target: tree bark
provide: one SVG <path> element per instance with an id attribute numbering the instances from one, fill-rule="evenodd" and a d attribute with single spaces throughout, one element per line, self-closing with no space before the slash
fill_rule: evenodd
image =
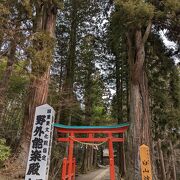
<path id="1" fill-rule="evenodd" d="M 171 140 L 170 143 L 171 154 L 172 162 L 172 169 L 173 173 L 172 171 L 173 176 L 173 180 L 176 180 L 177 179 L 176 174 L 176 163 L 174 154 L 174 150 Z"/>
<path id="2" fill-rule="evenodd" d="M 37 68 L 33 67 L 34 64 L 32 63 L 32 77 L 30 80 L 30 84 L 28 93 L 27 98 L 25 110 L 23 122 L 22 133 L 18 149 L 15 156 L 16 156 L 15 160 L 12 165 L 12 166 L 20 168 L 12 175 L 17 176 L 21 175 L 24 176 L 26 166 L 29 150 L 30 141 L 31 137 L 33 124 L 34 120 L 35 108 L 40 105 L 45 104 L 47 101 L 49 84 L 50 70 L 51 63 L 48 63 L 47 67 L 44 70 L 44 72 L 38 73 L 34 70 Z M 56 19 L 57 9 L 56 5 L 50 2 L 46 2 L 39 7 L 35 7 L 37 8 L 37 12 L 34 23 L 34 27 L 35 33 L 38 32 L 43 32 L 49 35 L 49 37 L 54 38 L 54 34 Z M 36 51 L 41 51 L 42 47 L 37 48 L 37 43 L 36 45 Z M 46 62 L 42 61 L 41 61 L 42 64 Z M 32 60 L 36 62 L 36 59 Z"/>
<path id="3" fill-rule="evenodd" d="M 87 161 L 88 157 L 87 159 L 88 152 L 87 154 L 87 149 L 88 148 L 84 147 L 83 157 L 82 161 L 81 170 L 82 173 L 87 173 Z"/>
<path id="4" fill-rule="evenodd" d="M 130 71 L 130 113 L 131 123 L 130 130 L 132 133 L 133 142 L 132 140 L 133 160 L 134 172 L 133 176 L 135 180 L 140 180 L 141 178 L 140 165 L 140 160 L 139 149 L 140 145 L 145 144 L 149 146 L 151 151 L 151 144 L 150 121 L 149 104 L 148 93 L 148 82 L 147 78 L 144 64 L 145 58 L 145 53 L 144 44 L 150 32 L 150 26 L 148 26 L 144 35 L 143 37 L 142 35 L 141 28 L 139 27 L 132 32 L 130 33 L 127 34 L 128 46 L 128 59 Z M 132 36 L 132 33 L 133 33 L 134 36 Z"/>
<path id="5" fill-rule="evenodd" d="M 92 168 L 94 165 L 93 163 L 94 151 L 93 147 L 91 147 L 91 151 L 90 155 L 91 153 L 90 158 L 90 162 Z"/>
<path id="6" fill-rule="evenodd" d="M 104 165 L 103 150 L 103 147 L 101 145 L 100 150 L 100 152 L 101 156 L 100 154 L 101 158 L 101 164 Z"/>
<path id="7" fill-rule="evenodd" d="M 61 112 L 61 116 L 60 119 L 65 120 L 70 126 L 71 122 L 72 110 L 75 103 L 74 100 L 73 90 L 74 76 L 75 65 L 76 55 L 76 47 L 77 21 L 77 1 L 72 0 L 71 19 L 70 39 L 69 44 L 69 48 L 67 60 L 66 65 L 66 74 L 65 81 L 63 89 L 63 95 L 62 93 L 63 99 L 63 104 Z"/>
<path id="8" fill-rule="evenodd" d="M 158 142 L 158 148 L 160 157 L 161 171 L 162 176 L 162 180 L 166 180 L 166 172 L 164 162 L 164 158 L 163 153 L 161 147 L 161 141 L 159 138 L 157 144 Z"/>
<path id="9" fill-rule="evenodd" d="M 121 61 L 119 55 L 116 55 L 116 87 L 116 103 L 117 115 L 118 123 L 122 123 L 123 121 L 124 116 L 123 115 L 123 63 L 121 58 Z M 118 143 L 118 161 L 119 171 L 121 175 L 121 177 L 124 177 L 126 169 L 125 166 L 125 158 L 124 147 L 124 143 Z M 122 138 L 121 134 L 120 137 Z"/>
<path id="10" fill-rule="evenodd" d="M 93 149 L 93 167 L 97 167 L 97 150 L 95 149 Z"/>
<path id="11" fill-rule="evenodd" d="M 92 123 L 93 105 L 92 92 L 93 94 L 93 81 L 92 77 L 91 77 L 93 73 L 93 69 L 92 58 L 90 57 L 84 60 L 84 61 L 87 71 L 86 75 L 85 76 L 84 91 L 85 89 L 84 97 L 85 111 L 85 115 L 86 125 L 93 125 L 90 123 Z M 88 162 L 91 157 L 91 154 L 89 150 L 90 149 L 93 147 L 87 147 L 86 151 L 85 151 L 87 154 L 87 156 L 83 156 L 88 159 L 83 159 L 84 162 Z M 88 164 L 83 163 L 82 165 L 85 166 L 87 165 L 87 167 L 82 167 L 83 171 L 84 169 L 88 170 L 92 168 L 93 166 L 93 160 L 90 165 L 90 163 Z M 89 44 L 87 48 L 88 51 L 90 47 L 91 48 L 92 48 L 90 44 Z"/>
<path id="12" fill-rule="evenodd" d="M 91 153 L 92 147 L 88 147 L 87 150 L 88 150 L 87 153 L 88 154 L 87 159 L 87 170 L 89 171 L 90 170 L 92 166 L 90 165 L 92 165 L 91 162 L 91 157 L 92 151 Z"/>

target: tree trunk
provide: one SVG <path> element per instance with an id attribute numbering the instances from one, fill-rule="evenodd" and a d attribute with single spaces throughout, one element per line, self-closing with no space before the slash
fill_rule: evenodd
<path id="1" fill-rule="evenodd" d="M 90 162 L 92 169 L 94 167 L 93 160 L 94 154 L 94 150 L 92 146 L 91 148 L 91 153 L 90 158 Z"/>
<path id="2" fill-rule="evenodd" d="M 92 119 L 91 120 L 92 116 L 92 110 L 93 104 L 91 96 L 93 83 L 92 82 L 91 76 L 92 72 L 92 68 L 90 62 L 88 65 L 88 69 L 89 69 L 86 76 L 85 89 L 85 93 L 84 97 L 85 101 L 85 119 L 87 123 L 85 124 L 90 125 L 91 125 Z M 86 153 L 86 156 L 83 157 L 87 159 L 83 159 L 83 161 L 82 166 L 88 166 L 86 167 L 82 167 L 82 171 L 83 169 L 84 173 L 88 172 L 86 171 L 92 168 L 93 164 L 93 161 L 92 164 L 88 163 L 89 161 L 90 156 L 91 158 L 91 154 L 89 149 L 91 148 L 93 148 L 88 146 L 86 150 L 83 151 Z M 86 163 L 87 161 L 87 165 Z"/>
<path id="3" fill-rule="evenodd" d="M 93 154 L 93 167 L 95 167 L 96 169 L 97 165 L 97 150 L 96 149 L 92 150 L 94 151 Z M 102 155 L 101 154 L 101 156 L 102 156 Z"/>
<path id="4" fill-rule="evenodd" d="M 161 147 L 161 141 L 159 138 L 157 144 L 158 142 L 158 148 L 160 157 L 161 171 L 162 176 L 162 180 L 166 180 L 166 174 L 164 162 L 164 158 L 163 153 Z"/>
<path id="5" fill-rule="evenodd" d="M 131 123 L 130 130 L 132 133 L 133 142 L 132 140 L 133 160 L 134 172 L 133 176 L 135 180 L 141 180 L 140 161 L 139 149 L 140 145 L 145 144 L 149 146 L 151 151 L 151 145 L 150 122 L 149 105 L 148 94 L 148 82 L 146 74 L 144 65 L 145 57 L 144 42 L 147 38 L 149 31 L 150 33 L 149 25 L 145 33 L 144 37 L 142 37 L 142 33 L 140 28 L 137 28 L 134 33 L 134 37 L 131 36 L 130 33 L 127 35 L 128 41 L 128 59 L 130 71 L 130 113 Z M 135 47 L 135 52 L 133 49 L 132 45 L 136 46 Z"/>
<path id="6" fill-rule="evenodd" d="M 40 105 L 45 104 L 47 101 L 49 83 L 51 60 L 47 59 L 47 60 L 49 62 L 47 66 L 43 70 L 43 72 L 38 70 L 40 70 L 41 66 L 39 66 L 37 70 L 37 67 L 34 67 L 34 63 L 32 63 L 32 77 L 30 80 L 30 84 L 28 93 L 27 98 L 25 112 L 24 114 L 23 127 L 22 133 L 18 150 L 16 153 L 16 160 L 13 162 L 12 167 L 17 167 L 21 170 L 16 170 L 16 172 L 17 173 L 12 174 L 16 176 L 16 174 L 19 176 L 19 174 L 24 175 L 25 170 L 29 151 L 29 148 L 32 131 L 33 124 L 34 120 L 35 108 Z M 53 39 L 54 38 L 54 34 L 56 19 L 57 8 L 52 2 L 48 2 L 43 4 L 44 5 L 38 8 L 37 6 L 36 23 L 34 20 L 34 26 L 35 32 L 42 32 Z M 43 46 L 38 48 L 40 49 L 37 49 L 37 43 L 39 42 L 35 42 L 34 46 L 37 52 L 38 51 L 42 51 Z M 43 66 L 45 62 L 41 60 L 42 66 Z M 35 62 L 39 59 L 34 59 L 33 62 Z M 50 46 L 52 51 L 53 51 L 53 47 L 51 46 Z M 44 39 L 39 39 L 40 41 Z"/>
<path id="7" fill-rule="evenodd" d="M 62 94 L 63 88 L 62 84 L 63 80 L 63 65 L 62 60 L 60 64 L 60 68 L 59 83 L 59 89 L 58 87 L 59 91 L 58 94 L 59 92 L 59 104 L 56 111 L 56 121 L 57 119 L 56 123 L 59 123 L 60 118 L 61 114 L 61 112 L 62 108 L 61 110 L 62 104 Z"/>
<path id="8" fill-rule="evenodd" d="M 82 173 L 87 173 L 87 158 L 88 152 L 87 154 L 87 149 L 88 148 L 84 147 L 83 157 L 82 161 L 81 170 Z"/>
<path id="9" fill-rule="evenodd" d="M 95 162 L 97 161 L 93 160 L 98 157 L 94 157 L 96 153 L 94 153 L 94 151 L 92 147 L 90 146 L 86 146 L 88 147 L 84 147 L 84 154 L 81 167 L 81 172 L 84 173 L 88 173 L 86 172 L 92 169 L 92 168 L 96 166 Z"/>
<path id="10" fill-rule="evenodd" d="M 171 176 L 172 178 L 171 169 L 171 162 L 170 164 L 171 160 L 171 157 L 167 150 L 164 152 L 164 155 L 165 164 L 166 174 L 166 180 L 172 180 L 172 179 Z"/>
<path id="11" fill-rule="evenodd" d="M 0 127 L 2 124 L 3 120 L 2 118 L 5 100 L 6 94 L 8 88 L 9 80 L 11 76 L 13 70 L 13 66 L 15 61 L 16 43 L 13 41 L 11 41 L 8 57 L 7 62 L 6 68 L 3 74 L 2 78 L 0 82 Z"/>
<path id="12" fill-rule="evenodd" d="M 87 153 L 88 154 L 87 159 L 87 170 L 89 171 L 90 170 L 92 166 L 91 165 L 91 153 L 92 155 L 91 151 L 92 147 L 88 147 L 87 150 L 88 150 Z"/>
<path id="13" fill-rule="evenodd" d="M 86 79 L 85 82 L 84 89 L 85 87 L 85 92 L 84 96 L 85 102 L 85 121 L 87 122 L 86 125 L 91 125 L 92 121 L 92 116 L 93 112 L 92 111 L 93 105 L 92 98 L 91 93 L 92 95 L 92 90 L 93 82 L 91 78 L 92 72 L 92 68 L 91 59 L 88 59 L 88 61 L 91 61 L 86 65 L 88 70 L 85 78 Z M 86 167 L 82 167 L 82 170 L 84 170 L 84 174 L 85 173 L 93 167 L 93 161 L 90 161 L 91 156 L 91 152 L 90 149 L 93 148 L 88 146 L 85 152 L 86 154 L 86 156 L 83 156 L 87 159 L 83 159 L 83 162 L 85 162 L 81 165 L 84 166 L 88 166 Z M 87 162 L 87 164 L 84 163 Z"/>
<path id="14" fill-rule="evenodd" d="M 172 171 L 173 176 L 173 180 L 176 180 L 177 179 L 176 174 L 176 163 L 174 155 L 174 150 L 171 140 L 170 143 L 171 154 L 172 162 L 172 169 L 173 173 Z"/>
<path id="15" fill-rule="evenodd" d="M 103 147 L 101 145 L 100 149 L 101 157 L 101 164 L 104 165 L 103 150 Z"/>
<path id="16" fill-rule="evenodd" d="M 118 54 L 116 57 L 116 100 L 117 98 L 116 103 L 117 115 L 118 123 L 122 123 L 123 121 L 123 65 L 122 58 L 121 61 L 119 55 Z M 121 175 L 121 177 L 124 177 L 125 173 L 125 158 L 124 147 L 124 143 L 118 143 L 118 160 L 119 172 Z M 120 137 L 122 137 L 121 134 Z"/>
<path id="17" fill-rule="evenodd" d="M 67 122 L 65 123 L 71 125 L 71 119 L 73 107 L 75 102 L 74 101 L 73 89 L 74 77 L 75 64 L 76 56 L 76 47 L 77 21 L 77 1 L 71 0 L 72 4 L 71 15 L 71 24 L 70 35 L 69 48 L 67 60 L 66 65 L 66 74 L 65 81 L 63 89 L 63 103 L 61 114 L 60 120 L 61 119 Z"/>

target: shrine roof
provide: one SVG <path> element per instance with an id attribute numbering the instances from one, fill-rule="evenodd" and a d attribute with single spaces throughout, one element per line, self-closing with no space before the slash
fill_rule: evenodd
<path id="1" fill-rule="evenodd" d="M 54 127 L 64 129 L 78 129 L 76 130 L 81 129 L 117 129 L 129 126 L 129 123 L 127 122 L 123 123 L 121 123 L 116 125 L 106 126 L 74 126 L 59 124 L 57 123 L 53 124 Z"/>

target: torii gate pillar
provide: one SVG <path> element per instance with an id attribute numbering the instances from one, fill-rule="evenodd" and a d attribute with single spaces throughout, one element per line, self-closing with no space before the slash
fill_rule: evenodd
<path id="1" fill-rule="evenodd" d="M 69 142 L 68 157 L 68 162 L 66 157 L 65 159 L 64 157 L 62 175 L 62 180 L 74 180 L 75 178 L 75 162 L 73 159 L 73 152 L 74 142 L 93 142 L 91 143 L 98 142 L 108 142 L 109 149 L 109 153 L 110 173 L 110 178 L 111 180 L 115 180 L 115 174 L 114 157 L 113 142 L 124 142 L 124 138 L 121 138 L 113 137 L 113 134 L 120 134 L 124 133 L 127 129 L 129 125 L 128 123 L 124 123 L 113 126 L 68 126 L 60 124 L 54 124 L 54 125 L 58 132 L 63 133 L 65 133 L 69 135 L 69 137 L 63 138 L 62 137 L 58 138 L 58 141 L 65 142 Z M 99 133 L 108 135 L 104 138 L 96 137 L 94 135 Z M 86 134 L 89 136 L 84 138 L 80 137 L 80 138 L 75 136 L 75 134 Z M 68 166 L 68 170 L 67 172 L 67 168 Z"/>
<path id="2" fill-rule="evenodd" d="M 108 142 L 109 148 L 109 157 L 110 171 L 110 178 L 111 180 L 115 180 L 115 174 L 114 159 L 114 153 L 113 146 L 112 137 L 112 133 L 109 133 L 109 138 Z"/>

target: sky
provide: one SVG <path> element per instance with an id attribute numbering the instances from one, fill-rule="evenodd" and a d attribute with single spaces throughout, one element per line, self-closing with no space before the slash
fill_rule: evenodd
<path id="1" fill-rule="evenodd" d="M 177 44 L 175 42 L 171 41 L 168 40 L 165 35 L 166 31 L 167 30 L 162 31 L 161 29 L 160 33 L 164 43 L 166 47 L 170 49 L 174 49 L 174 51 L 177 47 Z M 179 60 L 177 57 L 174 57 L 175 62 L 176 64 L 180 62 L 180 58 Z"/>

